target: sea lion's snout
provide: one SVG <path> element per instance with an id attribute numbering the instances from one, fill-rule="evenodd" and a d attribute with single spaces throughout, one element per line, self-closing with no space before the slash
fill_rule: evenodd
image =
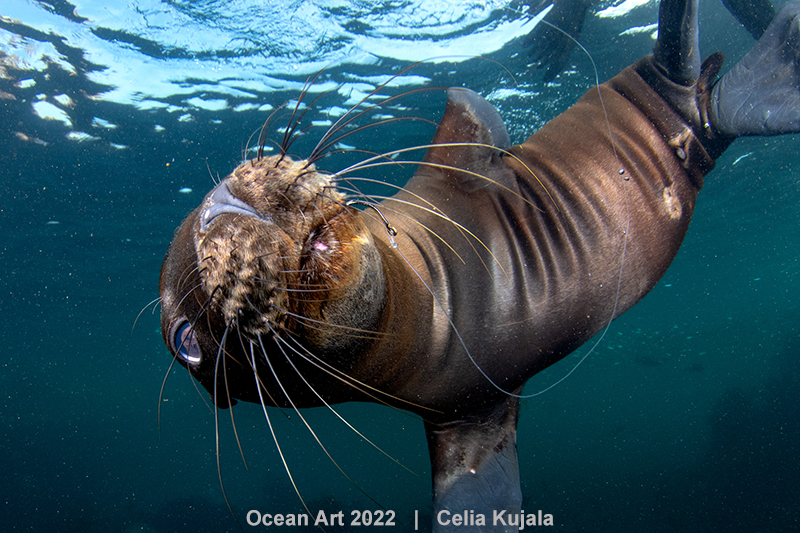
<path id="1" fill-rule="evenodd" d="M 207 233 L 215 220 L 220 216 L 224 214 L 230 214 L 248 216 L 252 216 L 256 218 L 262 218 L 260 214 L 251 206 L 240 200 L 231 193 L 227 179 L 218 185 L 208 196 L 207 201 L 203 204 L 207 204 L 200 217 L 200 232 Z"/>
<path id="2" fill-rule="evenodd" d="M 383 300 L 381 258 L 358 212 L 345 204 L 342 195 L 331 186 L 329 176 L 321 173 L 305 161 L 294 161 L 287 157 L 276 156 L 243 163 L 208 194 L 198 212 L 193 226 L 197 263 L 203 290 L 210 300 L 210 305 L 221 313 L 225 322 L 251 338 L 285 329 L 306 329 L 305 338 L 315 348 L 341 344 L 344 332 L 375 327 L 376 314 L 370 302 Z"/>
<path id="3" fill-rule="evenodd" d="M 235 325 L 248 335 L 264 334 L 283 326 L 291 304 L 288 292 L 298 289 L 296 275 L 301 270 L 300 259 L 306 239 L 343 208 L 334 193 L 326 195 L 328 180 L 311 166 L 288 158 L 273 157 L 244 162 L 207 195 L 202 204 L 193 228 L 197 259 L 203 290 L 211 298 L 211 305 L 220 311 L 226 323 Z"/>

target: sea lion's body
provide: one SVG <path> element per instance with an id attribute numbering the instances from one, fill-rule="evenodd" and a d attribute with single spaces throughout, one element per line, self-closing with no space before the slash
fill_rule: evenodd
<path id="1" fill-rule="evenodd" d="M 672 82 L 651 55 L 594 90 L 518 146 L 508 147 L 508 135 L 494 108 L 474 93 L 452 89 L 444 117 L 422 165 L 401 192 L 368 210 L 357 212 L 331 184 L 329 176 L 280 156 L 245 162 L 213 190 L 177 231 L 161 271 L 162 327 L 167 345 L 209 391 L 218 407 L 227 407 L 233 398 L 295 408 L 354 400 L 377 401 L 416 412 L 425 420 L 433 468 L 435 510 L 519 513 L 521 503 L 515 441 L 519 391 L 530 376 L 564 357 L 645 296 L 665 272 L 684 239 L 704 177 L 733 136 L 716 134 L 707 127 L 708 77 L 715 75 L 718 64 L 689 85 Z"/>

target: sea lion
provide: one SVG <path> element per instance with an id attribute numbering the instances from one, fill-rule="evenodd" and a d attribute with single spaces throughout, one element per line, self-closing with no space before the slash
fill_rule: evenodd
<path id="1" fill-rule="evenodd" d="M 162 334 L 171 354 L 207 389 L 216 407 L 227 408 L 237 399 L 272 406 L 299 408 L 348 401 L 375 401 L 408 410 L 424 418 L 433 474 L 434 531 L 446 530 L 438 518 L 466 511 L 490 517 L 489 522 L 458 530 L 517 531 L 517 524 L 491 521 L 495 512 L 518 517 L 522 500 L 515 442 L 520 390 L 532 375 L 567 355 L 646 295 L 666 270 L 684 238 L 704 178 L 716 159 L 737 136 L 790 133 L 800 131 L 800 94 L 796 72 L 800 31 L 800 2 L 783 8 L 754 48 L 715 84 L 722 57 L 713 54 L 702 66 L 698 48 L 697 0 L 664 0 L 659 10 L 659 37 L 654 52 L 592 91 L 521 144 L 511 147 L 503 122 L 494 107 L 471 91 L 451 88 L 444 116 L 418 171 L 401 191 L 380 203 L 349 190 L 343 174 L 322 173 L 309 161 L 294 161 L 284 154 L 244 162 L 214 188 L 178 228 L 165 256 L 160 279 Z"/>

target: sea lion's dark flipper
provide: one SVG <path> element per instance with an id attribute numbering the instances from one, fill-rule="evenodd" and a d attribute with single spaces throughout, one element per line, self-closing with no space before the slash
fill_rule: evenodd
<path id="1" fill-rule="evenodd" d="M 756 135 L 772 135 L 800 132 L 800 75 L 797 70 L 800 65 L 800 2 L 791 2 L 782 8 L 759 41 L 714 87 L 710 104 L 710 122 L 714 130 L 729 136 Z"/>
<path id="2" fill-rule="evenodd" d="M 459 527 L 457 531 L 472 532 L 480 531 L 487 532 L 519 531 L 517 527 L 508 527 L 499 522 L 494 528 L 493 519 L 494 513 L 505 511 L 504 518 L 519 516 L 522 501 L 516 443 L 516 429 L 519 406 L 517 398 L 509 397 L 504 401 L 490 408 L 472 414 L 458 421 L 439 425 L 430 423 L 425 424 L 432 468 L 434 504 L 434 532 L 453 530 L 442 523 L 456 515 L 461 515 L 465 512 L 485 516 L 485 525 L 474 523 L 472 527 Z"/>
<path id="3" fill-rule="evenodd" d="M 470 142 L 487 144 L 506 149 L 510 146 L 510 139 L 503 121 L 495 107 L 470 89 L 458 88 L 449 88 L 447 94 L 448 98 L 447 107 L 431 144 L 466 143 Z M 439 160 L 452 159 L 454 151 L 452 146 L 431 148 L 426 156 L 425 160 Z M 488 154 L 494 150 L 483 147 L 472 147 L 467 151 Z"/>
<path id="4" fill-rule="evenodd" d="M 443 176 L 449 184 L 464 190 L 469 190 L 490 185 L 484 176 L 496 182 L 505 182 L 514 179 L 514 175 L 503 162 L 497 149 L 507 150 L 510 146 L 510 139 L 503 120 L 493 105 L 472 90 L 460 88 L 449 88 L 447 106 L 436 133 L 431 142 L 432 146 L 427 152 L 420 170 L 415 178 L 406 188 L 413 187 L 412 183 L 430 185 L 426 181 L 433 176 Z M 463 169 L 469 172 L 460 172 L 454 169 Z"/>
<path id="5" fill-rule="evenodd" d="M 660 3 L 659 14 L 659 24 L 658 39 L 654 48 L 655 63 L 660 67 L 671 81 L 686 86 L 692 85 L 699 78 L 701 65 L 701 57 L 698 43 L 699 39 L 698 6 L 699 0 L 665 0 Z"/>

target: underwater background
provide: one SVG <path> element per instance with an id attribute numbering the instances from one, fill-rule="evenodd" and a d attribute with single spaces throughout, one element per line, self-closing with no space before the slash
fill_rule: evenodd
<path id="1" fill-rule="evenodd" d="M 551 83 L 543 83 L 520 39 L 537 23 L 520 2 L 212 1 L 7 1 L 0 7 L 0 407 L 0 528 L 4 531 L 222 532 L 253 529 L 244 520 L 249 509 L 273 513 L 304 513 L 258 406 L 240 403 L 233 410 L 246 468 L 232 430 L 229 411 L 221 412 L 218 471 L 213 413 L 183 368 L 175 368 L 161 387 L 171 361 L 160 334 L 157 304 L 159 267 L 174 230 L 215 182 L 252 153 L 260 128 L 275 110 L 298 97 L 307 79 L 319 74 L 305 101 L 317 100 L 291 153 L 303 156 L 336 119 L 375 89 L 384 96 L 428 86 L 364 116 L 363 123 L 398 116 L 426 117 L 429 121 L 400 121 L 342 140 L 342 144 L 376 152 L 429 142 L 444 107 L 443 87 L 466 85 L 497 106 L 517 143 L 571 104 L 596 82 L 591 60 L 576 50 L 572 67 Z M 559 531 L 797 531 L 800 508 L 800 137 L 736 140 L 706 179 L 686 242 L 662 281 L 642 302 L 614 322 L 601 342 L 568 380 L 522 404 L 518 440 L 524 511 L 551 513 Z M 295 483 L 311 509 L 352 512 L 382 506 L 396 511 L 399 531 L 412 531 L 415 509 L 425 529 L 430 522 L 430 469 L 422 421 L 378 405 L 346 404 L 336 410 L 408 470 L 385 458 L 322 408 L 304 414 L 356 487 L 338 472 L 294 413 L 274 411 L 271 417 Z M 601 2 L 586 22 L 582 36 L 602 82 L 652 49 L 658 5 L 655 1 Z M 730 68 L 754 42 L 717 0 L 703 0 L 700 14 L 702 55 L 722 49 Z M 543 390 L 566 374 L 595 341 L 529 381 L 525 393 Z M 324 159 L 319 166 L 332 171 L 345 165 L 347 154 Z M 402 167 L 386 178 L 401 184 L 415 169 Z M 290 117 L 279 109 L 272 140 Z"/>

